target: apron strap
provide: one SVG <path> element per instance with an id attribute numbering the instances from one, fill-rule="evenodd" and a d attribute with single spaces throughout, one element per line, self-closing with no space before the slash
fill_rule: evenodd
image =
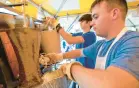
<path id="1" fill-rule="evenodd" d="M 120 40 L 124 34 L 128 31 L 126 27 L 125 26 L 122 30 L 117 36 L 113 42 L 110 46 L 105 56 L 103 57 L 99 57 L 99 54 L 102 48 L 102 44 L 99 50 L 97 55 L 95 68 L 104 69 L 105 69 L 105 67 L 108 55 L 111 49 L 114 45 L 114 44 Z"/>

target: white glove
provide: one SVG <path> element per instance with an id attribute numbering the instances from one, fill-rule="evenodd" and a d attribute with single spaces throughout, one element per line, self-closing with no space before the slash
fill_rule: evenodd
<path id="1" fill-rule="evenodd" d="M 49 58 L 44 56 L 45 55 L 40 55 L 39 62 L 41 64 L 47 66 L 49 61 L 51 60 Z"/>
<path id="2" fill-rule="evenodd" d="M 70 80 L 75 81 L 75 80 L 72 75 L 71 71 L 71 67 L 74 65 L 83 65 L 81 63 L 77 62 L 73 62 L 65 64 L 64 64 L 59 68 L 62 69 L 63 73 L 67 75 Z"/>
<path id="3" fill-rule="evenodd" d="M 40 64 L 45 65 L 49 65 L 54 64 L 62 60 L 63 60 L 63 54 L 62 53 L 58 54 L 54 53 L 51 53 L 46 55 L 44 54 L 43 56 L 42 54 L 39 60 Z"/>
<path id="4" fill-rule="evenodd" d="M 42 77 L 42 78 L 44 81 L 44 83 L 46 83 L 59 78 L 64 77 L 64 74 L 62 70 L 60 69 L 50 72 L 46 72 Z"/>
<path id="5" fill-rule="evenodd" d="M 47 17 L 46 17 L 45 21 L 46 25 L 47 25 L 51 27 L 56 28 L 56 27 L 59 23 L 58 22 L 55 18 Z"/>

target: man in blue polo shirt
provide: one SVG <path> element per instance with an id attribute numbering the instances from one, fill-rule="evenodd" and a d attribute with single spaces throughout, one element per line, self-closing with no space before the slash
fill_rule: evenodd
<path id="1" fill-rule="evenodd" d="M 85 14 L 81 16 L 79 20 L 81 28 L 83 31 L 83 32 L 74 33 L 70 34 L 66 32 L 65 32 L 64 28 L 61 27 L 59 23 L 58 26 L 58 30 L 56 26 L 56 29 L 57 31 L 68 44 L 76 44 L 76 49 L 81 49 L 87 47 L 92 44 L 96 42 L 96 37 L 95 33 L 91 31 L 92 26 L 90 24 L 92 20 L 92 18 L 91 14 Z M 83 64 L 83 66 L 84 66 L 88 68 L 94 68 L 95 64 L 94 66 L 94 60 L 91 59 L 87 57 L 79 57 L 75 59 Z M 57 21 L 53 18 L 47 17 L 46 20 L 46 24 L 48 21 L 49 26 L 52 26 L 53 29 L 53 25 L 54 27 L 56 23 L 57 25 Z"/>
<path id="2" fill-rule="evenodd" d="M 63 28 L 61 28 L 58 32 L 68 44 L 76 44 L 76 49 L 79 49 L 87 47 L 92 44 L 96 42 L 96 37 L 95 33 L 90 31 L 92 27 L 91 25 L 90 27 L 91 20 L 92 22 L 92 18 L 91 14 L 85 14 L 81 16 L 79 20 L 81 28 L 82 28 L 83 32 L 73 33 L 72 35 L 66 32 L 65 32 Z M 80 57 L 75 59 L 77 60 L 75 61 L 78 61 L 83 64 L 83 66 L 87 67 L 88 68 L 94 68 L 95 64 L 94 66 L 94 61 L 92 59 L 85 57 Z"/>
<path id="3" fill-rule="evenodd" d="M 105 38 L 105 40 L 102 40 L 97 42 L 86 48 L 80 50 L 76 50 L 69 52 L 61 54 L 50 54 L 46 55 L 50 60 L 49 64 L 50 63 L 54 63 L 58 61 L 63 59 L 77 57 L 81 57 L 86 56 L 94 60 L 95 60 L 95 69 L 91 69 L 85 68 L 78 63 L 75 62 L 70 64 L 64 65 L 61 68 L 66 75 L 72 80 L 76 81 L 80 86 L 82 88 L 139 88 L 139 37 L 139 33 L 137 32 L 129 31 L 128 32 L 126 27 L 125 26 L 125 20 L 128 9 L 126 0 L 95 0 L 92 5 L 91 8 L 92 15 L 93 19 L 92 21 L 92 25 L 97 35 Z"/>

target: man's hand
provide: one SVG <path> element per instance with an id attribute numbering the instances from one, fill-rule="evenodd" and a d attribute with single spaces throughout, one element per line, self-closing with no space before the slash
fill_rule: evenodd
<path id="1" fill-rule="evenodd" d="M 54 53 L 49 53 L 51 54 L 45 54 L 41 55 L 40 59 L 39 60 L 40 64 L 48 66 L 46 65 L 49 65 L 54 64 L 62 60 L 63 60 L 63 54 L 62 53 L 58 54 Z"/>
<path id="2" fill-rule="evenodd" d="M 42 54 L 41 54 L 39 59 L 39 63 L 45 66 L 49 65 L 48 64 L 49 61 L 50 63 L 50 59 L 47 57 L 46 57 Z"/>
<path id="3" fill-rule="evenodd" d="M 75 81 L 72 75 L 71 71 L 71 67 L 74 65 L 81 65 L 81 63 L 77 62 L 70 62 L 72 63 L 67 63 L 62 65 L 60 68 L 63 72 L 63 73 L 67 75 L 69 79 Z"/>
<path id="4" fill-rule="evenodd" d="M 56 30 L 58 33 L 61 28 L 62 28 L 59 22 L 54 18 L 46 17 L 45 22 L 45 24 L 51 27 L 52 28 L 56 29 Z"/>
<path id="5" fill-rule="evenodd" d="M 55 18 L 47 17 L 46 16 L 45 22 L 47 25 L 55 28 L 59 23 L 58 22 Z"/>

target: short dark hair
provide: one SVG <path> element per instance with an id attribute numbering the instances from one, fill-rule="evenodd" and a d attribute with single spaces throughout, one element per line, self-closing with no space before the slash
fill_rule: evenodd
<path id="1" fill-rule="evenodd" d="M 96 0 L 92 3 L 90 11 L 92 11 L 93 8 L 98 4 L 99 4 L 104 1 L 108 4 L 108 7 L 113 8 L 115 6 L 119 6 L 123 13 L 123 17 L 125 20 L 128 10 L 128 8 L 126 0 Z"/>
<path id="2" fill-rule="evenodd" d="M 84 16 L 83 14 L 79 20 L 79 22 L 84 21 L 88 22 L 91 21 L 92 21 L 92 15 L 90 14 L 84 14 Z"/>

